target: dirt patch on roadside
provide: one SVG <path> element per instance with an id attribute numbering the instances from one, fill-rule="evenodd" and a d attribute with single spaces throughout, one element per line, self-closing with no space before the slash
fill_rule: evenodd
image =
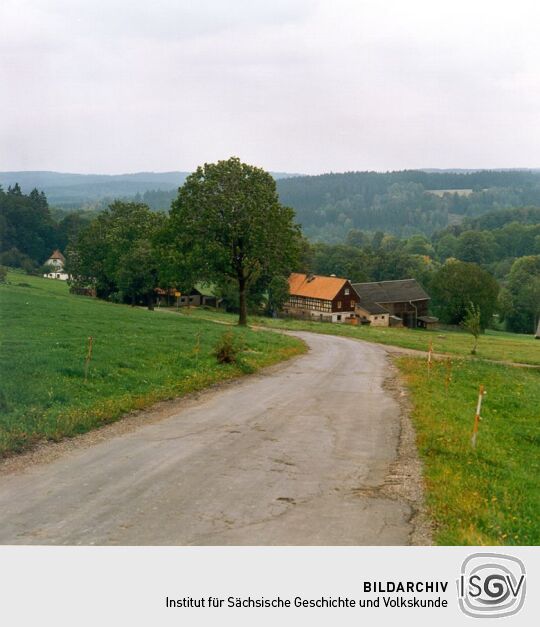
<path id="1" fill-rule="evenodd" d="M 433 527 L 426 510 L 424 494 L 423 465 L 419 457 L 416 445 L 416 435 L 410 415 L 412 407 L 407 391 L 403 388 L 397 367 L 390 361 L 389 368 L 389 374 L 384 384 L 384 388 L 392 394 L 400 407 L 400 431 L 397 458 L 393 463 L 383 485 L 379 490 L 379 494 L 388 498 L 404 500 L 409 504 L 413 513 L 410 521 L 413 529 L 410 538 L 410 544 L 415 545 L 433 545 Z"/>

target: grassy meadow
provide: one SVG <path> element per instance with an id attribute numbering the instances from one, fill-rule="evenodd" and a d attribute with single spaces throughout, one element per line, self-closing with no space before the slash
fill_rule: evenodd
<path id="1" fill-rule="evenodd" d="M 212 351 L 227 328 L 214 322 L 236 323 L 236 316 L 203 308 L 183 309 L 180 314 L 149 311 L 68 294 L 67 284 L 11 272 L 6 285 L 0 285 L 0 456 L 25 449 L 42 439 L 56 440 L 84 432 L 115 420 L 131 410 L 144 408 L 156 401 L 177 397 L 304 352 L 305 346 L 293 337 L 250 329 L 233 329 L 244 346 L 238 364 L 219 365 Z M 497 364 L 489 360 L 540 364 L 540 342 L 526 336 L 489 331 L 480 338 L 478 356 L 470 359 L 471 335 L 462 332 L 372 328 L 252 317 L 249 322 L 271 328 L 328 333 L 425 351 L 432 339 L 434 350 L 449 357 L 435 362 L 428 378 L 425 358 L 404 356 L 394 357 L 410 392 L 419 453 L 424 463 L 427 505 L 435 527 L 435 543 L 443 545 L 540 545 L 540 466 L 540 369 Z M 470 444 L 479 383 L 487 386 L 476 450 Z M 88 337 L 93 336 L 93 352 L 85 382 L 84 366 Z M 452 379 L 446 381 L 450 362 Z"/>
<path id="2" fill-rule="evenodd" d="M 69 294 L 66 283 L 9 272 L 7 284 L 0 285 L 0 456 L 13 451 L 20 451 L 43 439 L 56 440 L 81 433 L 117 419 L 127 412 L 145 407 L 159 400 L 173 398 L 243 374 L 303 352 L 304 345 L 294 338 L 247 329 L 234 329 L 244 348 L 237 364 L 218 364 L 212 350 L 226 329 L 205 320 L 158 313 Z M 86 382 L 83 374 L 89 336 L 93 336 L 93 349 Z"/>
<path id="3" fill-rule="evenodd" d="M 447 390 L 446 383 L 448 364 L 443 361 L 435 362 L 430 377 L 426 377 L 426 359 L 400 357 L 396 361 L 410 390 L 413 403 L 413 420 L 417 434 L 418 449 L 424 464 L 428 508 L 435 525 L 435 541 L 442 545 L 540 545 L 540 371 L 460 359 L 452 360 L 451 379 Z M 476 449 L 471 447 L 471 437 L 480 383 L 486 387 Z"/>
<path id="4" fill-rule="evenodd" d="M 294 319 L 278 319 L 251 316 L 248 321 L 252 324 L 278 329 L 301 330 L 350 337 L 371 342 L 411 349 L 427 351 L 431 341 L 435 353 L 461 356 L 468 357 L 474 342 L 471 334 L 458 330 L 445 330 L 439 329 L 431 330 L 358 326 L 305 321 Z M 489 330 L 480 336 L 476 358 L 497 361 L 504 361 L 534 365 L 540 365 L 540 341 L 535 339 L 533 335 L 518 334 Z M 187 316 L 230 322 L 236 322 L 237 315 L 201 308 L 183 309 L 182 313 Z"/>

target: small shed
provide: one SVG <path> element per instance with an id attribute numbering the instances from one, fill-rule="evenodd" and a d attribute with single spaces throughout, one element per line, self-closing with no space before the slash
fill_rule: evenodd
<path id="1" fill-rule="evenodd" d="M 439 320 L 437 317 L 431 316 L 419 316 L 417 320 L 417 327 L 425 329 L 432 329 L 437 327 Z"/>
<path id="2" fill-rule="evenodd" d="M 390 314 L 387 309 L 375 302 L 366 302 L 356 303 L 356 307 L 355 309 L 357 316 L 363 324 L 369 322 L 371 326 L 383 326 L 385 327 L 389 326 L 389 318 Z"/>
<path id="3" fill-rule="evenodd" d="M 189 293 L 182 293 L 179 299 L 179 306 L 209 306 L 218 307 L 223 300 L 215 294 L 213 286 L 203 283 L 197 283 L 191 290 Z"/>

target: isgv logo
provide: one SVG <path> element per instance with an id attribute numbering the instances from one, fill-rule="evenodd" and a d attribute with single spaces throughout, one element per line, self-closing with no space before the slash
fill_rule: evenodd
<path id="1" fill-rule="evenodd" d="M 460 577 L 457 581 L 459 604 L 462 611 L 469 616 L 477 618 L 493 618 L 509 616 L 518 612 L 524 604 L 526 589 L 526 576 L 524 564 L 518 559 L 511 556 L 494 553 L 475 553 L 466 558 L 462 565 Z"/>

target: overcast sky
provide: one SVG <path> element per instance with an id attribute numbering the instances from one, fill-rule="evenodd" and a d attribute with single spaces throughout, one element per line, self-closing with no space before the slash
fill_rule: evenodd
<path id="1" fill-rule="evenodd" d="M 55 170 L 71 172 L 114 173 L 139 171 L 191 170 L 200 163 L 234 156 L 273 171 L 316 173 L 328 171 L 430 167 L 540 167 L 540 3 L 536 0 L 493 1 L 475 0 L 325 0 L 0 0 L 0 170 Z"/>

